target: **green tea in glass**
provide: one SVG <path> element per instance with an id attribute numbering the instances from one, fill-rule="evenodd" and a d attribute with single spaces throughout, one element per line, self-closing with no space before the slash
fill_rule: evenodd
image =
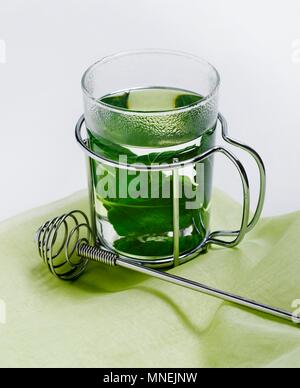
<path id="1" fill-rule="evenodd" d="M 210 214 L 212 190 L 213 156 L 216 143 L 216 130 L 218 115 L 218 94 L 220 79 L 218 72 L 212 65 L 194 56 L 175 52 L 150 50 L 138 52 L 120 54 L 105 58 L 90 67 L 85 73 L 82 80 L 85 110 L 85 123 L 88 134 L 88 145 L 95 156 L 89 159 L 92 218 L 98 243 L 132 260 L 147 264 L 161 266 L 174 264 L 174 256 L 177 260 L 192 257 L 193 252 L 198 253 L 206 249 L 210 233 Z M 205 153 L 210 155 L 202 160 L 189 163 Z M 248 216 L 244 203 L 244 218 Z"/>

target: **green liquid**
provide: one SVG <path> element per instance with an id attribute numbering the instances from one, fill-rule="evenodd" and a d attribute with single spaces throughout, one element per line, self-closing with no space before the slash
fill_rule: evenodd
<path id="1" fill-rule="evenodd" d="M 100 98 L 101 102 L 118 110 L 113 110 L 110 117 L 105 116 L 100 131 L 89 131 L 90 145 L 95 152 L 111 160 L 119 160 L 120 155 L 126 156 L 128 163 L 141 163 L 149 165 L 153 163 L 172 163 L 173 159 L 187 160 L 215 145 L 215 128 L 205 130 L 201 137 L 195 135 L 198 129 L 194 127 L 195 122 L 189 122 L 190 118 L 185 111 L 179 109 L 189 106 L 193 106 L 203 99 L 200 95 L 176 89 L 150 88 L 118 93 Z M 133 258 L 149 259 L 159 257 L 170 257 L 173 253 L 173 178 L 171 172 L 156 172 L 148 173 L 138 172 L 134 175 L 128 175 L 125 183 L 122 179 L 122 170 L 105 166 L 93 161 L 92 166 L 92 176 L 94 188 L 97 230 L 100 239 L 103 244 Z M 182 194 L 179 200 L 180 253 L 184 253 L 193 249 L 205 239 L 208 233 L 209 221 L 209 207 L 211 198 L 212 178 L 212 158 L 202 163 L 202 170 L 197 172 L 193 166 L 180 171 L 180 183 Z M 196 185 L 201 179 L 200 174 L 204 174 L 202 189 L 203 195 L 197 207 L 191 209 L 186 204 L 191 202 L 190 193 L 196 190 Z M 134 198 L 130 190 L 132 186 L 136 188 Z M 168 195 L 163 191 L 167 186 L 170 190 Z M 140 184 L 134 185 L 138 177 Z M 133 112 L 133 114 L 126 116 L 126 112 Z M 179 111 L 174 118 L 174 110 Z M 153 112 L 163 112 L 152 115 Z"/>
<path id="2" fill-rule="evenodd" d="M 122 108 L 130 111 L 145 112 L 162 112 L 171 111 L 175 109 L 186 107 L 192 104 L 194 104 L 204 99 L 200 95 L 192 93 L 186 94 L 186 92 L 177 89 L 155 88 L 148 88 L 146 89 L 133 89 L 133 90 L 106 96 L 100 99 L 103 102 L 111 106 Z"/>

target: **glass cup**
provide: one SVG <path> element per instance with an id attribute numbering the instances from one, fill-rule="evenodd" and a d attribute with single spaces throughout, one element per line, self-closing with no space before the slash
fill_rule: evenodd
<path id="1" fill-rule="evenodd" d="M 218 112 L 218 95 L 220 80 L 217 70 L 207 62 L 191 55 L 176 52 L 147 50 L 120 54 L 104 58 L 90 67 L 81 79 L 84 98 L 84 116 L 79 121 L 76 128 L 76 138 L 88 156 L 89 183 L 92 222 L 95 235 L 99 244 L 131 260 L 152 266 L 178 265 L 206 250 L 210 243 L 231 247 L 240 243 L 247 232 L 255 226 L 261 214 L 265 191 L 265 176 L 264 167 L 260 157 L 254 150 L 229 138 L 225 119 Z M 212 190 L 213 162 L 215 153 L 222 153 L 235 165 L 241 176 L 244 198 L 241 228 L 237 231 L 210 232 L 210 214 Z M 228 150 L 215 144 L 218 118 L 221 124 L 224 140 L 245 150 L 254 157 L 260 171 L 260 195 L 254 217 L 249 221 L 250 208 L 248 179 L 244 168 L 238 159 Z M 82 133 L 84 120 L 88 137 L 83 140 Z M 223 240 L 220 236 L 233 238 Z"/>

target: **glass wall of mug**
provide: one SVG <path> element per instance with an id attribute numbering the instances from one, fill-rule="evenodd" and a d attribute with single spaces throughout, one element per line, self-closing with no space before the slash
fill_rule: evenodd
<path id="1" fill-rule="evenodd" d="M 85 110 L 85 118 L 90 147 L 100 157 L 124 165 L 136 165 L 152 167 L 158 165 L 167 167 L 158 170 L 133 170 L 91 160 L 91 183 L 97 235 L 103 245 L 133 259 L 153 261 L 172 256 L 177 243 L 180 254 L 192 251 L 205 242 L 209 232 L 213 168 L 213 157 L 209 158 L 202 162 L 174 170 L 168 169 L 168 164 L 188 160 L 214 147 L 216 139 L 216 125 L 218 113 L 218 92 L 220 79 L 217 71 L 212 65 L 194 56 L 175 52 L 149 51 L 121 54 L 105 58 L 89 68 L 83 76 L 82 82 Z"/>

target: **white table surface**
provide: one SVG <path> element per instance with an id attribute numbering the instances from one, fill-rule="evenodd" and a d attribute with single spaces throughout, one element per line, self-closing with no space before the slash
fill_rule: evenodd
<path id="1" fill-rule="evenodd" d="M 299 181 L 300 147 L 300 2 L 296 0 L 225 0 L 63 0 L 0 0 L 0 169 L 1 183 L 0 220 L 30 208 L 64 197 L 86 186 L 84 158 L 74 141 L 73 127 L 82 110 L 80 78 L 87 66 L 106 55 L 123 50 L 143 48 L 166 48 L 190 52 L 209 60 L 218 68 L 222 77 L 220 108 L 229 122 L 231 134 L 255 147 L 263 156 L 268 170 L 268 190 L 264 215 L 275 215 L 300 209 L 300 185 Z M 216 184 L 238 199 L 240 195 L 239 181 L 231 168 L 221 160 L 217 163 Z M 251 181 L 257 187 L 254 165 L 243 158 L 247 164 Z"/>

